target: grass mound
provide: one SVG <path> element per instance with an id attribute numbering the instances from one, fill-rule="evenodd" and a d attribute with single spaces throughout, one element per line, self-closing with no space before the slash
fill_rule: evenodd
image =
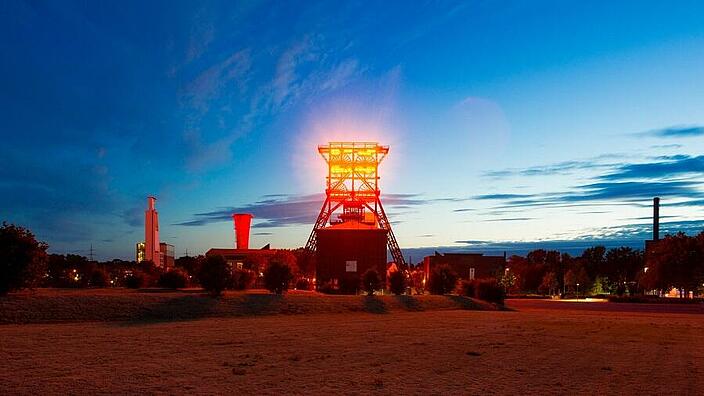
<path id="1" fill-rule="evenodd" d="M 161 292 L 120 289 L 67 290 L 42 289 L 31 292 L 23 292 L 0 298 L 0 324 L 15 323 L 83 322 L 98 321 L 160 321 L 191 320 L 209 317 L 231 317 L 290 314 L 319 314 L 361 312 L 376 314 L 416 311 L 457 310 L 497 310 L 493 305 L 462 296 L 369 296 L 327 295 L 310 292 L 289 293 L 283 296 L 259 292 L 227 292 L 218 298 L 212 298 L 199 291 L 165 291 Z"/>

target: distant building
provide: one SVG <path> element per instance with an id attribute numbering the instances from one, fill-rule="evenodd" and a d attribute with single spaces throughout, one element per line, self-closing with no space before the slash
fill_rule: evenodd
<path id="1" fill-rule="evenodd" d="M 163 242 L 159 241 L 158 213 L 155 208 L 156 197 L 149 196 L 148 199 L 148 207 L 145 213 L 145 241 L 136 243 L 135 254 L 136 262 L 151 261 L 159 268 L 166 270 L 174 268 L 175 261 L 174 246 Z"/>
<path id="2" fill-rule="evenodd" d="M 268 260 L 279 251 L 276 249 L 270 249 L 269 245 L 267 245 L 261 249 L 212 248 L 205 253 L 206 257 L 220 255 L 224 258 L 232 270 L 241 269 L 249 269 L 261 272 L 264 268 L 252 268 L 252 265 L 262 264 L 268 262 Z"/>
<path id="3" fill-rule="evenodd" d="M 506 256 L 485 256 L 480 253 L 448 253 L 442 254 L 435 251 L 435 255 L 424 257 L 424 273 L 427 280 L 431 272 L 436 266 L 445 264 L 458 274 L 461 279 L 469 280 L 476 279 L 497 277 L 504 269 L 506 265 Z"/>
<path id="4" fill-rule="evenodd" d="M 173 245 L 161 242 L 159 246 L 160 246 L 160 254 L 159 258 L 160 258 L 158 265 L 161 269 L 168 270 L 173 269 L 175 264 L 175 253 L 174 255 L 175 250 Z"/>
<path id="5" fill-rule="evenodd" d="M 136 244 L 135 261 L 139 263 L 145 260 L 145 243 L 143 242 L 139 242 Z"/>
<path id="6" fill-rule="evenodd" d="M 159 247 L 159 253 L 158 260 L 154 262 L 156 266 L 165 270 L 173 269 L 175 264 L 175 249 L 173 245 L 164 242 L 160 242 Z M 145 242 L 140 242 L 136 244 L 136 260 L 138 263 L 146 260 L 145 253 Z"/>
<path id="7" fill-rule="evenodd" d="M 160 257 L 159 228 L 158 223 L 158 213 L 155 208 L 155 204 L 156 198 L 151 196 L 148 199 L 148 208 L 145 212 L 145 260 L 149 260 L 157 265 L 161 262 Z"/>

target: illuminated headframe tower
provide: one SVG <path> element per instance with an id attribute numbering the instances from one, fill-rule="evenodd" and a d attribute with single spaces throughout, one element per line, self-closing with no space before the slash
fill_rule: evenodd
<path id="1" fill-rule="evenodd" d="M 405 262 L 382 205 L 380 198 L 378 167 L 389 151 L 389 146 L 382 146 L 375 142 L 331 142 L 327 145 L 318 145 L 318 150 L 327 163 L 328 167 L 326 198 L 307 243 L 306 248 L 311 251 L 315 251 L 318 243 L 318 231 L 324 229 L 329 221 L 334 226 L 342 223 L 355 221 L 371 222 L 379 229 L 386 231 L 388 248 L 397 266 L 405 269 Z M 332 220 L 332 216 L 339 208 L 343 209 L 338 220 Z"/>

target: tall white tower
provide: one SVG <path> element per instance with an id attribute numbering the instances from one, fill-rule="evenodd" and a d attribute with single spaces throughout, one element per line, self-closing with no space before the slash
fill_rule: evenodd
<path id="1" fill-rule="evenodd" d="M 158 213 L 155 209 L 155 204 L 156 198 L 151 196 L 148 199 L 148 208 L 145 212 L 145 260 L 151 260 L 156 266 L 160 266 L 160 247 L 159 236 L 158 217 Z"/>

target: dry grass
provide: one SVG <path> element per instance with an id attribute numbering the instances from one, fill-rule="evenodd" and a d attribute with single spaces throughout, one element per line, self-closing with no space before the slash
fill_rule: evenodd
<path id="1" fill-rule="evenodd" d="M 450 310 L 422 312 L 394 312 L 387 315 L 348 312 L 343 314 L 283 315 L 149 323 L 120 322 L 11 325 L 0 326 L 0 362 L 0 394 L 98 394 L 103 393 L 298 394 L 552 394 L 700 394 L 704 388 L 704 316 L 695 314 L 665 314 L 572 310 L 569 305 L 542 307 L 531 303 L 515 312 Z"/>
<path id="2" fill-rule="evenodd" d="M 197 290 L 181 292 L 148 292 L 123 289 L 62 290 L 50 289 L 40 289 L 11 295 L 7 297 L 0 297 L 0 324 L 102 321 L 152 321 L 189 320 L 212 317 L 233 317 L 282 314 L 320 314 L 362 312 L 383 314 L 404 311 L 421 311 L 455 309 L 486 310 L 496 310 L 493 305 L 463 297 L 451 296 L 335 296 L 306 292 L 295 292 L 280 296 L 259 292 L 248 293 L 240 292 L 228 292 L 218 299 L 214 299 Z"/>

